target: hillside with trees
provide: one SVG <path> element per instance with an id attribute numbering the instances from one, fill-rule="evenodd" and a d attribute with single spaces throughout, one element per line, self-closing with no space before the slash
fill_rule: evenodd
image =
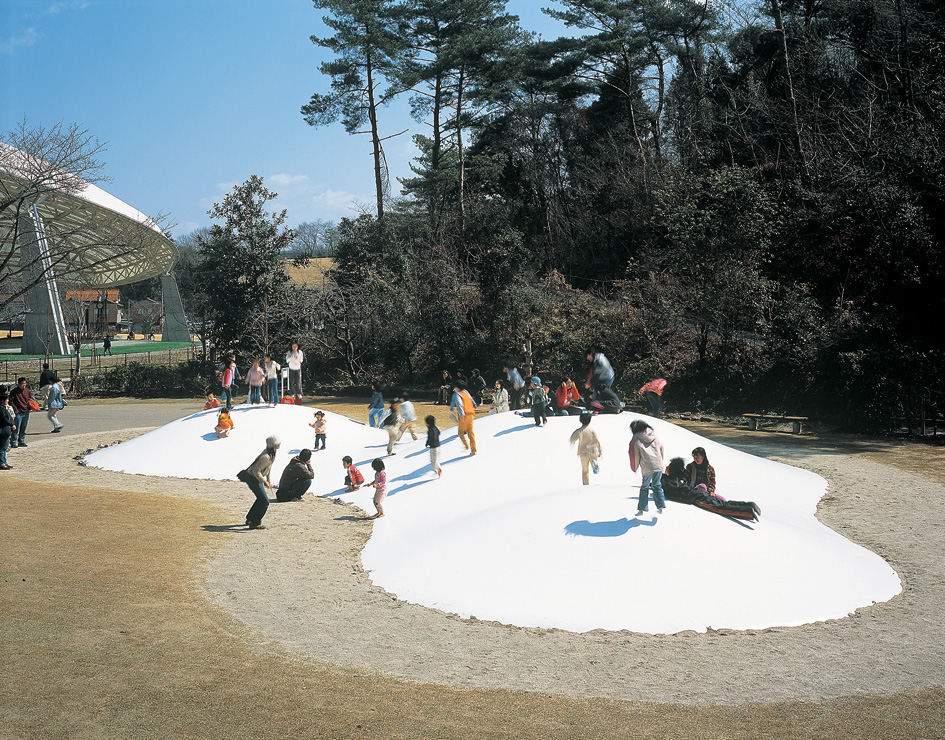
<path id="1" fill-rule="evenodd" d="M 269 344 L 296 336 L 319 357 L 309 370 L 325 381 L 419 380 L 446 366 L 481 367 L 493 375 L 503 357 L 519 358 L 522 340 L 530 338 L 539 374 L 578 373 L 585 346 L 599 343 L 619 371 L 617 386 L 630 393 L 657 373 L 671 379 L 669 396 L 677 407 L 740 411 L 776 409 L 879 427 L 891 415 L 942 402 L 945 298 L 945 161 L 945 7 L 937 0 L 771 0 L 757 4 L 680 0 L 564 0 L 555 14 L 574 35 L 547 41 L 522 28 L 500 0 L 314 0 L 337 34 L 312 40 L 336 55 L 321 67 L 332 92 L 315 94 L 301 112 L 312 126 L 342 124 L 371 138 L 377 190 L 376 212 L 343 221 L 332 231 L 333 267 L 318 285 L 268 294 Z M 414 136 L 420 153 L 399 197 L 392 197 L 383 152 L 385 101 L 407 95 L 424 133 Z"/>

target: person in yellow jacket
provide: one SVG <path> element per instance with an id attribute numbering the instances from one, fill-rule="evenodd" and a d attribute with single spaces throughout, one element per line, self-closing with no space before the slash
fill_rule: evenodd
<path id="1" fill-rule="evenodd" d="M 462 381 L 454 381 L 450 410 L 455 413 L 458 419 L 458 436 L 464 447 L 473 455 L 478 454 L 473 426 L 473 422 L 476 414 L 476 406 L 475 402 Z"/>
<path id="2" fill-rule="evenodd" d="M 570 435 L 570 445 L 578 444 L 577 453 L 581 460 L 582 472 L 582 482 L 585 486 L 589 485 L 589 468 L 593 467 L 595 473 L 599 471 L 596 461 L 602 454 L 600 441 L 595 432 L 589 426 L 593 417 L 590 412 L 583 412 L 580 417 L 581 426 Z"/>

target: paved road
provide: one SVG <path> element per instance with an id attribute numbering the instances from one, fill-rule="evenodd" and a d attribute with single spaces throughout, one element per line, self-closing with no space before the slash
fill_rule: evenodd
<path id="1" fill-rule="evenodd" d="M 61 435 L 71 435 L 143 427 L 157 427 L 204 409 L 201 399 L 182 399 L 152 402 L 100 403 L 89 400 L 78 402 L 73 401 L 59 413 L 58 418 L 64 425 Z M 52 424 L 47 420 L 45 411 L 32 412 L 27 429 L 27 443 L 51 436 Z"/>

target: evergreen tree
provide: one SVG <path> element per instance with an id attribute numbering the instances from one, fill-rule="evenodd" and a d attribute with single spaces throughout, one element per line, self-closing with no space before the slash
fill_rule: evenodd
<path id="1" fill-rule="evenodd" d="M 410 58 L 402 67 L 400 77 L 402 84 L 415 92 L 412 101 L 414 115 L 420 120 L 431 115 L 431 137 L 419 135 L 415 139 L 422 152 L 421 163 L 415 170 L 419 177 L 405 182 L 407 191 L 419 193 L 434 204 L 433 194 L 442 195 L 444 190 L 453 191 L 459 214 L 459 232 L 465 232 L 467 216 L 467 194 L 468 144 L 466 132 L 488 120 L 503 97 L 503 91 L 511 81 L 509 65 L 504 64 L 514 41 L 522 39 L 516 17 L 505 13 L 505 0 L 410 0 L 408 6 Z"/>
<path id="2" fill-rule="evenodd" d="M 321 64 L 319 70 L 332 79 L 331 92 L 326 94 L 316 93 L 301 110 L 303 117 L 311 126 L 324 126 L 341 119 L 348 134 L 369 133 L 371 138 L 374 166 L 377 216 L 382 219 L 389 192 L 389 178 L 382 143 L 386 137 L 381 137 L 378 116 L 379 108 L 389 102 L 400 90 L 396 87 L 381 88 L 385 80 L 392 79 L 404 47 L 400 26 L 403 16 L 403 6 L 391 0 L 314 0 L 315 7 L 331 12 L 322 19 L 336 33 L 328 38 L 311 37 L 312 42 L 335 53 L 335 59 Z M 360 131 L 366 121 L 368 125 L 368 131 Z"/>
<path id="3" fill-rule="evenodd" d="M 282 253 L 290 244 L 293 236 L 292 231 L 284 227 L 286 211 L 267 213 L 265 204 L 279 196 L 264 186 L 262 177 L 254 176 L 237 187 L 207 212 L 212 218 L 224 220 L 222 224 L 214 224 L 208 232 L 196 235 L 201 257 L 196 270 L 203 280 L 203 292 L 212 346 L 220 352 L 239 345 L 261 354 L 268 350 L 269 329 L 268 322 L 269 308 L 284 294 L 287 278 L 284 271 Z"/>

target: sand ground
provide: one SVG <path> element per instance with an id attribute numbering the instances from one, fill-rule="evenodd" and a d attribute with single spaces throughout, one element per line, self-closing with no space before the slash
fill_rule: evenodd
<path id="1" fill-rule="evenodd" d="M 0 477 L 0 498 L 8 514 L 0 534 L 3 670 L 0 675 L 0 738 L 489 737 L 794 738 L 945 738 L 945 536 L 945 452 L 911 443 L 746 432 L 708 425 L 687 425 L 706 436 L 814 470 L 832 482 L 818 513 L 823 522 L 886 558 L 903 578 L 903 594 L 889 602 L 860 610 L 848 619 L 788 629 L 665 636 L 530 630 L 466 620 L 397 601 L 372 585 L 360 566 L 359 553 L 371 530 L 354 509 L 322 499 L 271 507 L 269 530 L 248 533 L 240 524 L 250 501 L 242 484 L 126 476 L 79 467 L 70 458 L 90 446 L 141 432 L 104 430 L 111 412 L 117 429 L 179 413 L 179 404 L 73 404 L 62 415 L 67 435 L 31 434 L 29 449 L 10 452 L 14 470 Z M 365 404 L 345 405 L 342 399 L 330 405 L 363 419 Z M 95 431 L 82 433 L 83 416 L 95 412 Z"/>

